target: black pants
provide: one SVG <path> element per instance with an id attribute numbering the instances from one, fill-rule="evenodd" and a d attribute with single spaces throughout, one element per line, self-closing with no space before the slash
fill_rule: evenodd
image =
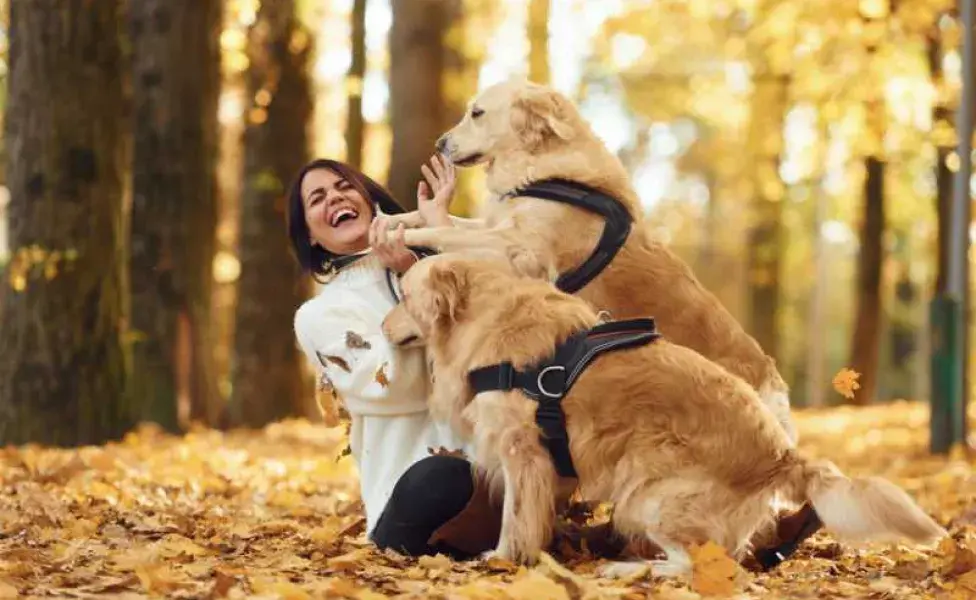
<path id="1" fill-rule="evenodd" d="M 474 494 L 474 485 L 470 463 L 462 458 L 444 455 L 432 455 L 420 460 L 409 468 L 396 483 L 389 500 L 372 533 L 372 540 L 379 548 L 388 548 L 410 556 L 445 554 L 457 559 L 471 558 L 463 553 L 443 544 L 429 545 L 428 540 L 436 529 L 461 512 Z"/>

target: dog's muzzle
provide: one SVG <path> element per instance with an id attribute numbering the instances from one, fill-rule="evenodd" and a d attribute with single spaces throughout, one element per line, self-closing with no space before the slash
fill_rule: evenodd
<path id="1" fill-rule="evenodd" d="M 435 149 L 440 153 L 444 155 L 448 155 L 448 148 L 449 138 L 447 134 L 445 134 L 438 139 L 435 144 Z"/>

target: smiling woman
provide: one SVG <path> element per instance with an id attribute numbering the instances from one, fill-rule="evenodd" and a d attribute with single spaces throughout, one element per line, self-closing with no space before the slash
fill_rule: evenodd
<path id="1" fill-rule="evenodd" d="M 369 536 L 379 545 L 410 554 L 445 552 L 458 556 L 462 549 L 456 544 L 428 543 L 436 529 L 463 510 L 475 493 L 470 464 L 459 456 L 430 456 L 430 448 L 442 448 L 453 455 L 463 446 L 448 426 L 433 422 L 426 407 L 430 379 L 423 350 L 393 348 L 380 331 L 383 319 L 396 302 L 388 285 L 388 277 L 406 271 L 418 258 L 404 245 L 402 233 L 388 233 L 385 215 L 405 212 L 384 188 L 352 167 L 335 161 L 315 160 L 300 171 L 289 195 L 289 231 L 296 255 L 303 268 L 324 282 L 320 293 L 301 306 L 295 316 L 295 331 L 300 346 L 350 414 L 350 448 L 358 468 Z M 438 224 L 447 220 L 447 208 L 454 190 L 454 169 L 435 158 L 423 171 L 426 182 L 417 189 L 423 224 Z M 469 550 L 487 550 L 498 535 L 489 525 L 486 544 Z"/>

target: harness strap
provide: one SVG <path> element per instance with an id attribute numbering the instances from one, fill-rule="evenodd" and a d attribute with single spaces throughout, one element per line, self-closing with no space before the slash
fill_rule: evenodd
<path id="1" fill-rule="evenodd" d="M 515 191 L 513 195 L 533 197 L 564 203 L 589 211 L 603 217 L 605 222 L 603 231 L 596 247 L 589 257 L 574 270 L 561 274 L 556 283 L 559 289 L 568 293 L 575 293 L 583 288 L 606 268 L 624 244 L 631 231 L 633 219 L 622 203 L 613 197 L 573 181 L 557 179 L 551 179 L 533 183 L 526 187 Z"/>
<path id="2" fill-rule="evenodd" d="M 468 375 L 468 381 L 474 392 L 519 390 L 537 402 L 536 421 L 542 431 L 542 440 L 549 450 L 559 475 L 565 477 L 577 477 L 572 461 L 564 412 L 561 402 L 590 362 L 601 353 L 644 345 L 660 337 L 652 317 L 599 324 L 590 330 L 578 331 L 557 347 L 552 357 L 524 370 L 516 369 L 510 361 L 471 370 Z"/>
<path id="3" fill-rule="evenodd" d="M 386 280 L 388 289 L 395 303 L 398 304 L 401 302 L 401 295 L 398 290 L 399 286 L 399 276 L 387 267 L 386 272 Z M 426 247 L 408 247 L 419 259 L 423 259 L 438 253 L 434 250 Z"/>

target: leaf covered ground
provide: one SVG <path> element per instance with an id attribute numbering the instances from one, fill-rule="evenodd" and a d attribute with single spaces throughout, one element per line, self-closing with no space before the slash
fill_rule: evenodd
<path id="1" fill-rule="evenodd" d="M 745 598 L 976 598 L 976 461 L 962 457 L 938 458 L 927 456 L 927 409 L 923 404 L 901 403 L 880 407 L 798 412 L 805 450 L 834 460 L 850 474 L 881 474 L 901 484 L 954 535 L 937 548 L 878 546 L 858 549 L 838 545 L 822 532 L 805 545 L 799 557 L 767 575 L 744 572 L 713 546 L 696 550 L 694 578 L 684 583 L 671 583 L 641 575 L 624 582 L 597 579 L 593 574 L 597 561 L 582 555 L 547 556 L 530 570 L 496 562 L 455 563 L 442 556 L 411 559 L 375 551 L 364 539 L 354 471 L 341 430 L 298 421 L 275 424 L 260 432 L 195 431 L 183 437 L 166 436 L 147 426 L 131 433 L 121 443 L 75 450 L 51 450 L 34 447 L 8 448 L 0 452 L 0 597 L 121 598 L 156 596 L 179 598 L 431 598 L 520 599 L 640 598 L 691 599 L 714 594 Z"/>

